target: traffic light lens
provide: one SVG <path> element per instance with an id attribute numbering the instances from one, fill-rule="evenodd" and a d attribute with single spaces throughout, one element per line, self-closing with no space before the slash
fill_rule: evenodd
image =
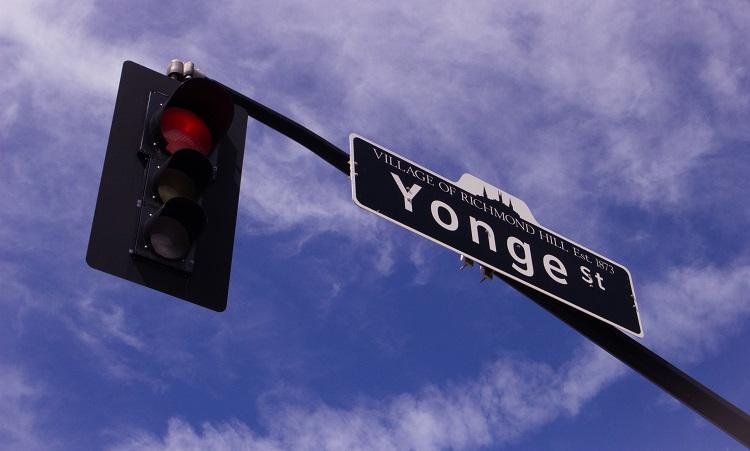
<path id="1" fill-rule="evenodd" d="M 171 259 L 179 259 L 185 257 L 190 249 L 191 244 L 190 235 L 185 227 L 178 221 L 172 217 L 164 216 L 156 219 L 151 229 L 150 238 L 150 242 L 155 253 L 164 258 Z"/>
<path id="2" fill-rule="evenodd" d="M 154 178 L 153 187 L 154 191 L 164 203 L 174 198 L 179 197 L 197 201 L 213 176 L 213 167 L 208 158 L 197 150 L 186 148 L 175 151 L 161 167 Z"/>
<path id="3" fill-rule="evenodd" d="M 160 131 L 166 142 L 166 151 L 171 154 L 180 149 L 187 148 L 191 148 L 197 150 L 206 156 L 211 153 L 213 146 L 211 131 L 203 119 L 191 111 L 183 108 L 175 107 L 166 107 L 162 113 L 160 123 Z"/>
<path id="4" fill-rule="evenodd" d="M 190 251 L 192 244 L 201 232 L 206 223 L 205 211 L 195 201 L 182 197 L 175 197 L 166 202 L 158 212 L 154 213 L 145 226 L 145 235 L 155 254 L 167 259 L 180 259 L 186 257 Z"/>
<path id="5" fill-rule="evenodd" d="M 167 168 L 162 174 L 159 180 L 157 191 L 160 199 L 164 202 L 176 197 L 181 197 L 196 200 L 197 196 L 196 187 L 194 181 L 185 173 L 179 170 Z"/>

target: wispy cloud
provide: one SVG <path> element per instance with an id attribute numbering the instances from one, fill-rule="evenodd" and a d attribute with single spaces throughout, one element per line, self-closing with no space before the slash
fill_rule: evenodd
<path id="1" fill-rule="evenodd" d="M 487 366 L 475 380 L 451 384 L 431 385 L 414 394 L 404 394 L 380 401 L 372 400 L 362 401 L 347 408 L 334 408 L 322 403 L 297 404 L 287 401 L 262 406 L 264 430 L 256 431 L 240 421 L 203 424 L 199 430 L 182 420 L 173 417 L 164 436 L 159 437 L 140 431 L 131 432 L 113 447 L 118 450 L 137 449 L 159 450 L 186 449 L 438 449 L 471 449 L 519 441 L 524 434 L 539 428 L 561 416 L 573 416 L 602 390 L 627 373 L 627 369 L 604 351 L 590 344 L 581 345 L 568 361 L 557 367 L 527 360 L 501 359 Z M 741 266 L 736 268 L 697 267 L 675 268 L 667 273 L 664 279 L 647 285 L 643 290 L 645 321 L 649 346 L 667 354 L 680 353 L 682 361 L 696 359 L 716 349 L 716 344 L 727 338 L 742 318 L 750 313 L 750 303 L 747 296 L 750 267 Z"/>
<path id="2" fill-rule="evenodd" d="M 657 350 L 685 362 L 695 362 L 708 353 L 713 353 L 726 338 L 738 332 L 750 313 L 750 266 L 740 263 L 721 268 L 711 265 L 698 265 L 681 268 L 675 268 L 667 272 L 664 279 L 647 285 L 639 296 L 646 300 L 644 311 L 644 329 L 648 331 L 645 338 Z"/>
<path id="3" fill-rule="evenodd" d="M 548 422 L 559 416 L 576 414 L 581 406 L 624 369 L 610 357 L 591 346 L 585 346 L 572 361 L 557 369 L 538 363 L 506 359 L 499 360 L 485 369 L 475 381 L 442 387 L 430 386 L 415 394 L 406 394 L 384 401 L 365 402 L 348 409 L 336 409 L 323 404 L 274 406 L 263 413 L 266 433 L 258 433 L 237 420 L 218 424 L 205 423 L 198 431 L 180 419 L 171 419 L 164 437 L 156 437 L 140 432 L 133 433 L 114 446 L 116 450 L 229 449 L 320 449 L 341 450 L 364 449 L 469 449 L 515 441 L 525 432 Z"/>
<path id="4" fill-rule="evenodd" d="M 92 293 L 84 294 L 77 299 L 75 313 L 64 313 L 64 321 L 68 329 L 81 343 L 102 368 L 107 376 L 128 384 L 142 384 L 149 387 L 155 392 L 163 392 L 167 387 L 167 382 L 161 377 L 156 376 L 137 363 L 139 359 L 146 358 L 159 353 L 157 349 L 148 349 L 137 335 L 135 324 L 127 321 L 125 308 L 114 302 L 100 302 L 96 300 L 107 296 L 102 296 L 103 290 L 97 290 Z"/>
<path id="5" fill-rule="evenodd" d="M 38 407 L 36 403 L 41 395 L 41 387 L 37 384 L 33 384 L 26 373 L 13 365 L 0 364 L 0 440 L 7 449 L 39 450 L 52 448 L 52 443 L 45 443 L 38 428 L 36 414 Z"/>
<path id="6" fill-rule="evenodd" d="M 336 143 L 345 146 L 348 133 L 356 130 L 431 167 L 447 168 L 445 175 L 457 177 L 463 171 L 473 172 L 526 199 L 538 214 L 564 226 L 580 226 L 575 211 L 591 216 L 599 205 L 613 202 L 649 210 L 657 208 L 680 209 L 703 162 L 739 133 L 748 138 L 746 127 L 724 128 L 724 122 L 740 125 L 748 116 L 724 101 L 727 92 L 741 88 L 745 69 L 740 62 L 749 52 L 733 29 L 747 20 L 742 3 L 727 4 L 720 12 L 706 2 L 688 6 L 674 1 L 655 11 L 647 2 L 624 6 L 616 2 L 572 2 L 563 11 L 553 2 L 509 3 L 473 2 L 471 9 L 452 1 L 437 7 L 418 2 L 407 7 L 386 2 L 346 10 L 328 2 L 280 4 L 256 16 L 253 5 L 237 1 L 233 6 L 215 11 L 212 20 L 226 22 L 226 34 L 247 46 L 238 64 L 246 69 L 246 77 L 235 80 L 243 90 L 297 118 Z M 355 236 L 358 229 L 340 223 L 371 227 L 354 216 L 344 197 L 326 195 L 340 189 L 319 162 L 302 155 L 307 151 L 260 134 L 248 141 L 254 149 L 246 171 L 243 210 L 271 230 L 331 228 Z M 288 201 L 301 193 L 317 200 L 314 205 L 297 205 L 292 215 Z M 706 118 L 708 110 L 723 114 L 721 124 Z M 262 43 L 244 31 L 250 27 L 264 37 Z M 732 98 L 741 104 L 744 95 L 739 93 Z M 226 57 L 220 51 L 210 59 Z"/>
<path id="7" fill-rule="evenodd" d="M 9 1 L 0 16 L 0 54 L 5 70 L 0 89 L 4 104 L 0 117 L 0 210 L 0 266 L 3 288 L 0 305 L 13 331 L 24 331 L 28 310 L 57 312 L 68 333 L 92 353 L 109 376 L 160 390 L 167 381 L 153 375 L 176 361 L 145 344 L 137 311 L 118 302 L 100 303 L 109 287 L 97 287 L 82 275 L 82 257 L 120 65 L 127 58 L 158 68 L 172 56 L 195 59 L 213 75 L 294 117 L 343 147 L 350 131 L 357 131 L 451 177 L 470 171 L 524 198 L 544 224 L 550 222 L 596 241 L 614 221 L 602 213 L 604 206 L 616 204 L 650 213 L 661 211 L 690 215 L 689 197 L 710 178 L 704 166 L 727 147 L 750 141 L 748 78 L 750 12 L 745 2 L 663 2 L 656 10 L 650 2 L 569 2 L 563 10 L 557 2 L 431 2 L 381 2 L 343 9 L 337 2 L 282 2 L 264 7 L 242 0 L 203 10 L 199 17 L 175 9 L 175 16 L 192 26 L 170 26 L 168 35 L 141 22 L 149 14 L 112 18 L 96 2 Z M 432 384 L 417 392 L 335 408 L 322 403 L 286 404 L 268 409 L 262 431 L 238 421 L 210 422 L 199 428 L 174 417 L 164 437 L 137 432 L 117 446 L 125 449 L 404 448 L 470 448 L 511 442 L 559 417 L 572 415 L 624 372 L 621 365 L 587 345 L 558 367 L 527 360 L 502 359 L 488 365 L 474 380 Z M 431 261 L 420 246 L 403 246 L 378 219 L 359 212 L 349 198 L 348 180 L 298 146 L 251 125 L 244 171 L 240 232 L 250 236 L 287 234 L 287 253 L 299 252 L 310 239 L 329 233 L 348 238 L 351 246 L 379 276 L 390 274 L 398 258 L 409 258 L 418 268 L 416 283 L 429 282 Z M 679 267 L 639 284 L 648 343 L 669 354 L 698 360 L 746 323 L 749 268 L 743 263 L 710 262 Z M 0 367 L 1 438 L 20 449 L 37 447 L 33 401 L 39 392 L 16 366 Z M 728 189 L 744 200 L 745 175 L 722 175 Z M 196 366 L 191 352 L 175 344 L 174 357 L 188 373 Z M 221 343 L 229 332 L 211 323 L 201 331 Z M 256 323 L 230 329 L 243 339 L 256 332 Z M 37 285 L 32 274 L 46 272 L 56 289 Z M 170 340 L 182 331 L 160 330 L 162 340 Z M 139 361 L 157 362 L 158 370 L 143 370 Z M 333 281 L 333 298 L 347 281 Z"/>

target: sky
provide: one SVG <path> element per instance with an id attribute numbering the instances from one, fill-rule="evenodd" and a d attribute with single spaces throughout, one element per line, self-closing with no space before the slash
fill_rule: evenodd
<path id="1" fill-rule="evenodd" d="M 171 59 L 191 60 L 210 76 L 294 119 L 348 152 L 348 135 L 355 132 L 453 180 L 468 172 L 524 200 L 540 224 L 628 267 L 632 275 L 645 335 L 640 341 L 745 411 L 750 411 L 750 255 L 748 195 L 750 191 L 750 4 L 745 1 L 465 1 L 291 2 L 134 0 L 129 2 L 5 0 L 0 18 L 0 100 L 0 448 L 11 450 L 223 450 L 360 449 L 737 450 L 740 444 L 500 281 L 481 283 L 478 269 L 459 271 L 458 255 L 354 205 L 349 179 L 299 145 L 251 120 L 248 129 L 228 309 L 218 314 L 89 268 L 85 256 L 122 63 L 128 59 L 162 72 Z"/>

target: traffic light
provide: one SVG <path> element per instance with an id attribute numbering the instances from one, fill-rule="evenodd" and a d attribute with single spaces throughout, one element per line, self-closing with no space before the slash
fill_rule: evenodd
<path id="1" fill-rule="evenodd" d="M 94 268 L 217 311 L 226 309 L 247 118 L 245 111 L 235 106 L 226 89 L 216 82 L 205 78 L 192 78 L 182 82 L 165 76 L 132 62 L 125 62 L 123 68 L 93 222 L 86 261 Z"/>

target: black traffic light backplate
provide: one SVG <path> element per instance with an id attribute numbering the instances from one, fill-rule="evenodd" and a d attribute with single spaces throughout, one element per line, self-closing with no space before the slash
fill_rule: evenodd
<path id="1" fill-rule="evenodd" d="M 216 150 L 216 176 L 200 200 L 209 220 L 197 243 L 189 272 L 176 270 L 174 266 L 139 257 L 134 250 L 144 194 L 148 187 L 148 158 L 144 158 L 143 149 L 153 145 L 148 126 L 148 120 L 153 111 L 149 111 L 149 100 L 155 97 L 168 98 L 181 83 L 161 74 L 127 60 L 123 67 L 92 227 L 86 261 L 91 267 L 191 302 L 216 311 L 222 311 L 226 308 L 247 120 L 245 111 L 236 106 L 233 121 L 225 137 Z"/>

